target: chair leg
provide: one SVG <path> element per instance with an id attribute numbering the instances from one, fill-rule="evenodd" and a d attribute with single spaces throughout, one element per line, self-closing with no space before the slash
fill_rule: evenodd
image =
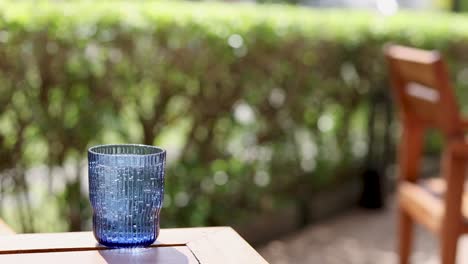
<path id="1" fill-rule="evenodd" d="M 457 244 L 459 236 L 459 234 L 456 229 L 452 228 L 447 228 L 441 232 L 441 264 L 455 264 L 457 252 Z"/>
<path id="2" fill-rule="evenodd" d="M 409 258 L 411 254 L 412 241 L 413 235 L 413 221 L 409 215 L 402 209 L 399 209 L 399 264 L 409 264 Z"/>
<path id="3" fill-rule="evenodd" d="M 442 172 L 446 180 L 447 190 L 451 190 L 446 192 L 444 201 L 445 207 L 445 211 L 440 232 L 441 246 L 441 264 L 455 264 L 456 259 L 457 245 L 458 239 L 460 235 L 460 228 L 462 224 L 462 217 L 461 208 L 465 177 L 466 160 L 455 155 L 455 152 L 450 149 L 444 153 L 442 167 Z"/>

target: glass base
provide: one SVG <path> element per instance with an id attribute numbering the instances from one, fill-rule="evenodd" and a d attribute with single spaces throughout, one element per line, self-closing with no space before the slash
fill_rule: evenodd
<path id="1" fill-rule="evenodd" d="M 95 237 L 99 244 L 103 245 L 110 248 L 136 248 L 147 247 L 153 244 L 156 240 L 157 239 L 145 240 L 144 240 L 136 242 L 113 242 L 104 240 L 99 238 L 95 236 Z"/>

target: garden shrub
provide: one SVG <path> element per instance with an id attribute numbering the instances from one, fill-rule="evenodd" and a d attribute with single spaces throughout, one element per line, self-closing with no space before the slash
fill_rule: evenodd
<path id="1" fill-rule="evenodd" d="M 382 57 L 382 46 L 389 41 L 421 47 L 440 49 L 448 59 L 460 100 L 466 97 L 468 82 L 468 17 L 447 14 L 402 12 L 392 17 L 383 17 L 376 13 L 344 10 L 318 10 L 280 5 L 131 1 L 79 2 L 49 2 L 1 1 L 0 7 L 0 182 L 2 197 L 14 196 L 16 217 L 7 217 L 12 205 L 5 197 L 0 210 L 10 222 L 26 231 L 88 228 L 90 214 L 86 191 L 86 174 L 82 170 L 88 147 L 95 144 L 127 142 L 160 145 L 168 150 L 168 164 L 162 226 L 238 224 L 263 211 L 271 211 L 299 200 L 307 200 L 313 191 L 356 177 L 355 169 L 364 165 L 367 146 L 367 129 L 369 102 L 374 94 L 387 95 L 386 67 Z M 44 205 L 56 204 L 59 209 L 55 213 L 62 224 L 40 223 L 46 216 Z M 45 164 L 48 182 L 38 183 L 29 177 L 29 170 Z M 46 201 L 36 201 L 33 193 L 37 185 L 51 191 Z M 67 174 L 52 173 L 57 167 L 67 167 Z M 59 181 L 64 186 L 53 189 Z"/>

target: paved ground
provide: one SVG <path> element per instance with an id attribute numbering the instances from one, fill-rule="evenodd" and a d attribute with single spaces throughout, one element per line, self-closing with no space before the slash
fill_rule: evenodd
<path id="1" fill-rule="evenodd" d="M 395 252 L 396 224 L 395 206 L 393 204 L 385 210 L 379 211 L 370 211 L 359 209 L 355 209 L 345 214 L 318 224 L 312 225 L 295 234 L 270 243 L 259 248 L 259 252 L 272 264 L 301 264 L 305 263 L 318 264 L 397 264 L 397 256 Z M 436 239 L 432 234 L 421 228 L 416 228 L 415 249 L 412 264 L 438 264 L 438 244 Z M 468 248 L 468 236 L 460 240 L 458 263 L 468 263 L 468 251 L 462 252 L 461 248 Z"/>

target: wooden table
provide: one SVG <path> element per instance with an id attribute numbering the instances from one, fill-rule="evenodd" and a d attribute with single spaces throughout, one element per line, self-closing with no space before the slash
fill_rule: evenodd
<path id="1" fill-rule="evenodd" d="M 165 264 L 206 263 L 210 264 L 247 263 L 267 263 L 249 244 L 230 227 L 208 227 L 206 228 L 196 228 L 162 229 L 158 239 L 151 247 L 138 249 L 110 249 L 98 244 L 91 232 L 80 232 L 62 233 L 5 235 L 0 236 L 0 263 L 4 264 L 11 263 L 19 264 L 24 263 L 62 263 L 66 264 L 99 263 L 152 263 Z"/>

